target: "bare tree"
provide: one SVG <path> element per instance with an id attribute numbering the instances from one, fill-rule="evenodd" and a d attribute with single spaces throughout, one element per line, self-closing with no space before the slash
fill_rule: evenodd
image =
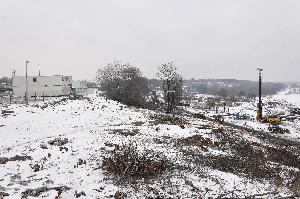
<path id="1" fill-rule="evenodd" d="M 124 104 L 136 106 L 143 106 L 146 97 L 148 93 L 148 86 L 146 78 L 143 77 L 140 69 L 128 63 L 123 63 L 120 61 L 116 61 L 107 64 L 103 69 L 99 69 L 97 73 L 97 77 L 96 78 L 101 90 L 105 92 L 107 98 L 124 103 Z"/>
<path id="2" fill-rule="evenodd" d="M 166 112 L 168 113 L 172 112 L 173 108 L 179 103 L 182 97 L 182 88 L 183 82 L 182 77 L 179 73 L 178 75 L 177 69 L 174 64 L 175 63 L 170 62 L 168 63 L 162 64 L 162 65 L 158 67 L 158 73 L 156 74 L 158 78 L 162 80 L 162 88 L 164 92 L 164 96 L 167 108 Z"/>

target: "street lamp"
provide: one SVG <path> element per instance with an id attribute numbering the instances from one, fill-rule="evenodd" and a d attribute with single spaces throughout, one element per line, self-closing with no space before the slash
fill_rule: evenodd
<path id="1" fill-rule="evenodd" d="M 25 100 L 27 105 L 28 103 L 28 80 L 27 69 L 27 65 L 29 62 L 30 61 L 26 61 L 26 87 Z"/>
<path id="2" fill-rule="evenodd" d="M 11 89 L 11 96 L 13 93 L 13 79 L 15 75 L 16 71 L 12 66 L 11 68 L 12 72 L 11 83 L 11 87 L 12 91 Z"/>

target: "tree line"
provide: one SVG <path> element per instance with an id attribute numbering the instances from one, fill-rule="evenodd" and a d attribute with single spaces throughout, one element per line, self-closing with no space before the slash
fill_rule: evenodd
<path id="1" fill-rule="evenodd" d="M 189 92 L 195 92 L 203 94 L 213 95 L 217 95 L 224 98 L 229 97 L 248 97 L 250 98 L 255 97 L 258 92 L 258 82 L 256 81 L 243 80 L 227 79 L 200 79 L 198 80 L 193 79 L 189 80 L 185 80 L 184 83 Z M 274 82 L 263 82 L 262 87 L 263 95 L 271 95 L 275 94 L 283 89 L 287 88 L 288 84 L 284 83 Z"/>
<path id="2" fill-rule="evenodd" d="M 183 103 L 186 98 L 191 98 L 191 93 L 198 93 L 218 96 L 225 100 L 227 99 L 246 98 L 255 98 L 258 91 L 258 84 L 256 81 L 229 79 L 201 79 L 197 80 L 193 79 L 189 80 L 183 80 L 182 76 L 178 73 L 177 68 L 173 62 L 165 63 L 157 67 L 156 79 L 148 79 L 144 77 L 139 67 L 131 65 L 130 63 L 124 63 L 120 61 L 113 61 L 97 71 L 96 79 L 100 89 L 108 99 L 110 99 L 121 102 L 128 105 L 146 108 L 158 108 L 163 109 L 168 113 L 172 112 L 176 106 Z M 288 86 L 284 83 L 269 82 L 263 82 L 263 95 L 270 95 L 275 94 Z M 156 91 L 162 91 L 163 96 L 160 96 Z M 160 98 L 164 98 L 164 102 L 160 102 Z"/>
<path id="3" fill-rule="evenodd" d="M 107 98 L 132 106 L 145 107 L 149 108 L 149 105 L 153 107 L 160 104 L 158 98 L 158 94 L 154 92 L 149 96 L 150 90 L 150 85 L 148 79 L 144 77 L 140 69 L 136 66 L 134 66 L 129 63 L 124 63 L 120 61 L 116 61 L 109 63 L 104 67 L 98 70 L 96 76 L 96 80 L 101 90 Z M 172 111 L 180 101 L 182 96 L 182 91 L 183 79 L 181 75 L 177 72 L 177 68 L 173 62 L 169 62 L 158 66 L 156 76 L 161 84 L 161 88 L 163 92 L 163 95 L 165 103 L 163 107 L 167 113 L 173 112 Z M 149 103 L 147 100 L 149 97 L 152 98 Z"/>

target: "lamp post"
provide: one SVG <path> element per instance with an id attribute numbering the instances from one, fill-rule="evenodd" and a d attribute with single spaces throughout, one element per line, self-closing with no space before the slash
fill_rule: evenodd
<path id="1" fill-rule="evenodd" d="M 26 61 L 26 87 L 25 100 L 27 105 L 28 103 L 28 80 L 27 69 L 27 65 L 29 62 L 30 61 Z"/>
<path id="2" fill-rule="evenodd" d="M 11 91 L 10 93 L 12 96 L 13 92 L 13 79 L 15 75 L 16 70 L 12 67 L 10 67 L 12 71 L 11 82 Z"/>

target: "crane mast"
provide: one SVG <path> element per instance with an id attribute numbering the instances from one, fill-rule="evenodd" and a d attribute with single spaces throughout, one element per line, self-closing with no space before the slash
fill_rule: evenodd
<path id="1" fill-rule="evenodd" d="M 259 101 L 257 107 L 257 120 L 260 121 L 263 119 L 262 114 L 262 73 L 263 69 L 260 67 L 257 68 L 259 75 L 259 80 L 258 82 L 259 86 L 258 84 L 259 88 Z"/>

